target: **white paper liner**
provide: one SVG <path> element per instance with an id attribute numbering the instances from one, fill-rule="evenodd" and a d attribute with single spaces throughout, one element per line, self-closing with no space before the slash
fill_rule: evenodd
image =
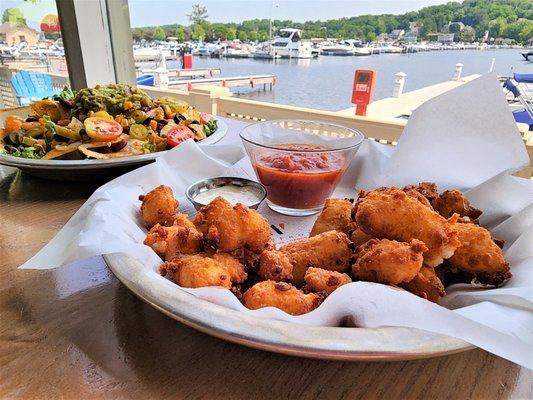
<path id="1" fill-rule="evenodd" d="M 506 240 L 505 255 L 511 265 L 513 276 L 502 288 L 483 289 L 469 285 L 454 285 L 446 289 L 448 294 L 439 306 L 402 290 L 374 283 L 357 282 L 338 288 L 317 310 L 296 318 L 272 307 L 253 311 L 246 309 L 229 290 L 218 288 L 183 289 L 156 273 L 161 260 L 151 249 L 141 244 L 146 232 L 139 218 L 138 196 L 161 184 L 170 185 L 181 202 L 180 209 L 191 212 L 193 208 L 184 198 L 185 187 L 200 179 L 219 176 L 253 176 L 253 171 L 240 146 L 218 145 L 200 148 L 191 141 L 185 142 L 151 164 L 119 177 L 98 189 L 49 243 L 21 267 L 39 269 L 54 268 L 81 258 L 124 251 L 142 261 L 146 269 L 147 283 L 157 281 L 175 290 L 184 290 L 199 297 L 258 317 L 278 319 L 306 325 L 335 326 L 344 316 L 353 315 L 359 327 L 397 326 L 418 328 L 459 338 L 521 365 L 532 368 L 533 322 L 532 274 L 533 262 L 533 181 L 509 176 L 511 170 L 529 163 L 528 156 L 497 82 L 493 77 L 485 76 L 428 102 L 413 114 L 396 149 L 365 140 L 334 195 L 338 197 L 355 197 L 356 189 L 370 189 L 384 184 L 393 185 L 413 184 L 422 181 L 435 181 L 441 190 L 455 187 L 471 189 L 466 193 L 474 205 L 484 211 L 481 220 L 499 238 Z M 278 215 L 262 203 L 259 211 L 274 225 L 286 224 L 284 235 L 274 233 L 275 241 L 281 243 L 307 236 L 316 217 L 297 218 Z"/>

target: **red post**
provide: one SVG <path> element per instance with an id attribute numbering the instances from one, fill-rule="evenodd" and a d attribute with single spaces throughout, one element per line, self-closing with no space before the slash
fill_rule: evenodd
<path id="1" fill-rule="evenodd" d="M 184 58 L 183 63 L 183 69 L 192 69 L 193 62 L 192 61 L 192 54 L 184 54 L 183 57 Z"/>
<path id="2" fill-rule="evenodd" d="M 355 72 L 352 93 L 352 103 L 356 105 L 356 109 L 355 114 L 361 116 L 366 116 L 367 106 L 372 100 L 376 75 L 376 71 L 370 70 L 356 70 Z"/>

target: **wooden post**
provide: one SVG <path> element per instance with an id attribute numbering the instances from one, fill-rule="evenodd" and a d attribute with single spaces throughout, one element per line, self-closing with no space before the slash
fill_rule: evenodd
<path id="1" fill-rule="evenodd" d="M 226 87 L 216 86 L 207 86 L 193 87 L 189 94 L 190 99 L 190 103 L 195 105 L 195 108 L 200 111 L 207 112 L 214 115 L 218 115 L 218 100 L 222 97 L 228 97 L 232 96 L 230 89 Z"/>

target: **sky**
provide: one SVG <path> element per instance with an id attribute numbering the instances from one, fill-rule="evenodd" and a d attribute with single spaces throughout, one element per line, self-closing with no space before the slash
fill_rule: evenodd
<path id="1" fill-rule="evenodd" d="M 289 19 L 299 22 L 310 20 L 324 20 L 355 16 L 365 14 L 381 14 L 385 13 L 398 14 L 419 9 L 431 5 L 446 3 L 446 0 L 391 0 L 387 1 L 373 0 L 237 0 L 129 0 L 131 27 L 161 25 L 177 23 L 184 25 L 190 25 L 187 16 L 191 9 L 193 4 L 201 4 L 207 7 L 209 22 L 240 22 L 244 20 L 258 18 Z M 12 7 L 19 7 L 26 17 L 30 26 L 35 28 L 39 26 L 40 21 L 45 14 L 57 14 L 54 0 L 41 0 L 34 4 L 20 0 L 0 0 L 0 11 Z M 75 0 L 79 1 L 92 1 L 90 0 Z"/>

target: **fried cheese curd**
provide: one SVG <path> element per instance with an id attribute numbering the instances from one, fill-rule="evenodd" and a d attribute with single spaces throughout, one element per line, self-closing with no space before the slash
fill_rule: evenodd
<path id="1" fill-rule="evenodd" d="M 457 274 L 463 277 L 463 282 L 470 282 L 473 278 L 484 284 L 498 286 L 508 279 L 512 276 L 508 262 L 505 261 L 502 250 L 492 238 L 490 232 L 486 229 L 474 223 L 458 223 L 453 225 L 453 229 L 457 233 L 458 238 L 462 245 L 457 250 L 453 256 L 446 261 L 447 266 L 449 267 L 452 273 Z"/>
<path id="2" fill-rule="evenodd" d="M 385 239 L 372 239 L 356 249 L 356 260 L 352 268 L 352 274 L 356 279 L 393 285 L 409 282 L 418 274 L 423 264 L 423 252 L 427 251 L 426 245 L 419 240 L 413 239 L 408 243 Z"/>
<path id="3" fill-rule="evenodd" d="M 462 217 L 468 217 L 473 220 L 476 220 L 482 213 L 482 211 L 473 207 L 470 202 L 460 190 L 447 190 L 435 199 L 432 201 L 433 208 L 441 215 L 446 218 L 452 217 L 454 213 Z"/>
<path id="4" fill-rule="evenodd" d="M 160 274 L 166 277 L 180 286 L 188 288 L 197 288 L 211 286 L 219 286 L 229 289 L 235 284 L 243 283 L 247 277 L 244 267 L 240 262 L 228 254 L 222 253 L 215 253 L 211 255 L 201 253 L 192 255 L 183 255 L 172 260 L 164 263 L 160 266 Z"/>
<path id="5" fill-rule="evenodd" d="M 242 302 L 245 307 L 253 310 L 268 307 L 275 307 L 291 315 L 299 315 L 307 313 L 313 310 L 319 306 L 324 298 L 322 294 L 310 293 L 306 294 L 289 283 L 283 282 L 275 282 L 270 280 L 266 280 L 255 284 L 245 292 L 242 298 Z"/>
<path id="6" fill-rule="evenodd" d="M 417 275 L 410 281 L 406 283 L 402 283 L 400 286 L 410 292 L 418 296 L 433 302 L 437 304 L 445 294 L 445 290 L 443 285 L 436 273 L 434 268 L 423 265 Z"/>
<path id="7" fill-rule="evenodd" d="M 207 205 L 201 208 L 193 221 L 198 229 L 204 236 L 206 243 L 212 248 L 221 252 L 231 252 L 244 247 L 249 249 L 256 253 L 260 253 L 271 244 L 271 229 L 267 220 L 257 212 L 240 203 L 233 206 L 224 198 L 219 196 L 212 201 Z"/>
<path id="8" fill-rule="evenodd" d="M 436 184 L 432 182 L 422 182 L 417 185 L 408 185 L 402 189 L 408 193 L 413 193 L 412 190 L 417 192 L 427 199 L 430 206 L 433 202 L 439 196 L 438 189 Z"/>
<path id="9" fill-rule="evenodd" d="M 164 185 L 160 185 L 144 195 L 139 195 L 139 200 L 142 201 L 141 209 L 141 213 L 144 223 L 149 229 L 158 224 L 165 226 L 169 226 L 173 224 L 175 216 L 179 203 L 174 197 L 172 189 L 169 187 Z"/>
<path id="10" fill-rule="evenodd" d="M 174 225 L 170 226 L 162 226 L 158 224 L 151 228 L 144 241 L 144 244 L 149 246 L 163 259 L 168 261 L 180 254 L 193 254 L 198 252 L 202 249 L 203 236 L 196 228 L 194 224 L 189 220 L 186 214 L 180 213 L 175 215 Z"/>
<path id="11" fill-rule="evenodd" d="M 429 266 L 434 267 L 442 263 L 444 259 L 451 257 L 460 245 L 457 234 L 452 228 L 455 222 L 453 218 L 449 221 L 401 189 L 390 187 L 361 193 L 354 209 L 355 218 L 357 225 L 365 233 L 375 238 L 395 240 L 402 242 L 408 242 L 413 239 L 417 239 L 423 242 L 428 248 L 424 253 L 424 263 Z"/>
<path id="12" fill-rule="evenodd" d="M 341 286 L 352 282 L 351 277 L 347 274 L 334 271 L 325 270 L 321 268 L 316 268 L 312 267 L 307 269 L 304 278 L 306 285 L 306 289 L 311 292 L 323 292 L 329 295 L 335 290 Z"/>
<path id="13" fill-rule="evenodd" d="M 351 217 L 351 213 L 353 205 L 353 199 L 330 198 L 326 200 L 324 208 L 318 217 L 313 226 L 309 236 L 312 237 L 328 231 L 335 230 L 344 233 L 348 235 L 350 231 L 354 229 L 354 224 Z"/>
<path id="14" fill-rule="evenodd" d="M 274 277 L 278 274 L 277 270 L 281 267 L 283 275 L 291 274 L 293 278 L 287 279 L 293 284 L 299 286 L 304 283 L 304 276 L 307 269 L 311 267 L 318 267 L 323 269 L 344 272 L 349 269 L 351 256 L 352 256 L 351 243 L 345 233 L 334 231 L 329 231 L 307 239 L 304 239 L 289 243 L 281 247 L 276 251 L 272 251 L 267 257 L 261 257 L 259 269 L 261 276 L 269 276 Z"/>

